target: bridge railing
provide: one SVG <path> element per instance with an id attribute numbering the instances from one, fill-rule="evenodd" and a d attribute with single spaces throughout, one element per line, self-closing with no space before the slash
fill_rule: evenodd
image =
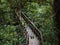
<path id="1" fill-rule="evenodd" d="M 19 17 L 22 17 L 26 23 L 32 30 L 38 38 L 40 42 L 40 45 L 42 45 L 42 34 L 32 21 L 30 20 L 24 12 L 18 11 L 15 10 L 15 12 L 19 19 L 21 18 Z M 20 21 L 21 21 L 21 20 L 20 19 Z"/>

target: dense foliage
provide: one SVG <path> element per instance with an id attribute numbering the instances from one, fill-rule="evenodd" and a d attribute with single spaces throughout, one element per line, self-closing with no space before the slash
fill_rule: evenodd
<path id="1" fill-rule="evenodd" d="M 38 1 L 36 2 L 36 0 L 33 0 L 33 2 L 29 2 L 27 0 L 24 2 L 24 0 L 23 0 L 23 3 L 25 3 L 25 5 L 23 5 L 24 6 L 23 11 L 27 14 L 28 17 L 34 22 L 34 24 L 39 28 L 40 31 L 42 32 L 43 35 L 42 39 L 43 38 L 43 45 L 57 45 L 58 39 L 56 34 L 56 28 L 54 24 L 56 23 L 54 22 L 54 14 L 53 14 L 53 8 L 52 7 L 53 6 L 53 0 L 45 0 L 45 1 L 42 1 L 40 2 Z M 24 40 L 23 36 L 20 37 L 20 39 L 18 40 L 18 34 L 17 33 L 16 30 L 19 30 L 19 29 L 16 29 L 16 26 L 13 25 L 14 23 L 18 22 L 18 20 L 16 19 L 16 16 L 15 16 L 16 14 L 15 14 L 15 10 L 18 7 L 21 1 L 19 0 L 16 1 L 16 0 L 13 0 L 11 1 L 11 0 L 2 0 L 0 1 L 0 43 L 1 45 L 17 45 L 18 41 L 20 40 L 20 42 L 23 42 Z M 21 32 L 20 32 L 20 35 L 21 35 Z M 8 25 L 8 23 L 10 24 Z M 39 2 L 39 3 L 38 2 Z"/>
<path id="2" fill-rule="evenodd" d="M 49 3 L 44 3 L 40 5 L 40 4 L 32 2 L 33 3 L 28 4 L 25 11 L 26 13 L 32 21 L 33 21 L 43 34 L 43 38 L 44 44 L 42 45 L 57 45 L 57 42 L 58 40 L 56 36 L 56 28 L 54 24 L 54 18 L 52 5 Z"/>

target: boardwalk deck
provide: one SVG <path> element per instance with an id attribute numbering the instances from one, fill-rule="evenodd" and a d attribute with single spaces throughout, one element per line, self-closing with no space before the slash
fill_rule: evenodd
<path id="1" fill-rule="evenodd" d="M 36 36 L 32 30 L 29 26 L 26 26 L 26 31 L 28 32 L 27 35 L 29 39 L 27 40 L 29 40 L 29 44 L 27 45 L 40 45 L 39 42 L 39 40 Z"/>
<path id="2" fill-rule="evenodd" d="M 21 14 L 20 12 L 16 12 L 15 10 L 16 13 L 19 18 L 19 19 L 22 17 L 26 22 L 27 26 L 26 26 L 27 35 L 29 42 L 28 45 L 42 45 L 42 36 L 41 33 L 38 28 L 33 24 L 33 22 L 30 21 L 25 14 L 22 12 Z M 19 17 L 19 13 L 21 17 Z M 21 20 L 20 21 L 21 21 Z"/>

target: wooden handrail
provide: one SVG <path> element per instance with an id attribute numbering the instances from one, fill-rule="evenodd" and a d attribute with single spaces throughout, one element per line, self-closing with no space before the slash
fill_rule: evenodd
<path id="1" fill-rule="evenodd" d="M 30 27 L 32 30 L 36 35 L 40 41 L 40 44 L 42 45 L 42 34 L 39 30 L 34 24 L 26 15 L 26 13 L 25 15 L 22 11 L 21 14 L 21 15 L 26 22 Z"/>

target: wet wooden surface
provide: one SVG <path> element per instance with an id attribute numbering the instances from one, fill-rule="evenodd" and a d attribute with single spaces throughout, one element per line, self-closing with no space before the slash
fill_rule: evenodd
<path id="1" fill-rule="evenodd" d="M 28 35 L 29 35 L 29 44 L 27 45 L 39 45 L 39 41 L 35 34 L 34 34 L 29 26 L 26 26 L 26 30 Z"/>

